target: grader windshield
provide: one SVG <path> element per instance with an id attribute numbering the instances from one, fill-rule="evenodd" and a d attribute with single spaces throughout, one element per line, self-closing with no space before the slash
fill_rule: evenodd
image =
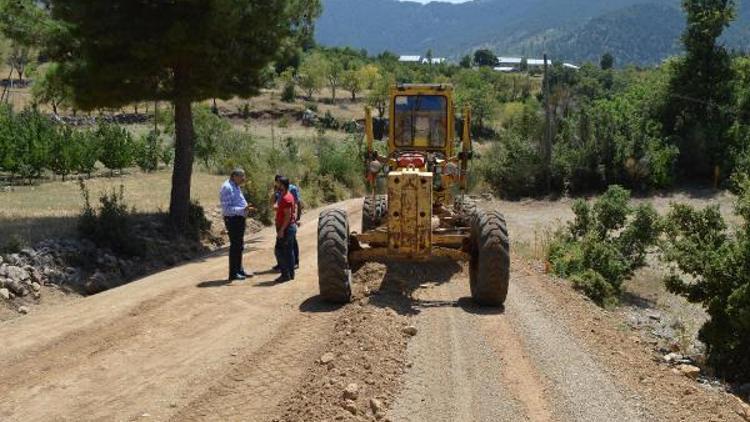
<path id="1" fill-rule="evenodd" d="M 441 95 L 397 95 L 394 99 L 394 120 L 395 126 L 394 141 L 396 148 L 407 148 L 411 147 L 424 148 L 444 148 L 447 140 L 448 126 L 448 102 L 446 97 Z"/>

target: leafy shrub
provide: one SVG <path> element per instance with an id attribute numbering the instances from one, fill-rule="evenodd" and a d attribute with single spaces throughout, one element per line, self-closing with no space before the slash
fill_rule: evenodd
<path id="1" fill-rule="evenodd" d="M 170 166 L 172 163 L 174 159 L 174 149 L 170 147 L 167 146 L 161 151 L 160 158 L 162 162 L 165 166 Z"/>
<path id="2" fill-rule="evenodd" d="M 49 168 L 57 175 L 62 176 L 63 182 L 66 176 L 76 170 L 78 158 L 77 155 L 78 150 L 74 138 L 74 132 L 70 127 L 65 127 L 58 132 L 51 140 L 50 151 Z"/>
<path id="3" fill-rule="evenodd" d="M 611 306 L 615 304 L 615 298 L 617 293 L 616 289 L 597 271 L 587 268 L 584 272 L 577 273 L 570 278 L 572 285 L 578 290 L 582 292 L 596 303 L 606 306 Z"/>
<path id="4" fill-rule="evenodd" d="M 666 221 L 666 238 L 662 245 L 663 259 L 672 266 L 672 271 L 664 280 L 669 291 L 686 297 L 688 301 L 702 304 L 711 318 L 700 329 L 699 337 L 707 346 L 708 362 L 715 367 L 719 375 L 731 381 L 750 381 L 750 278 L 750 183 L 746 181 L 740 185 L 740 193 L 736 205 L 736 211 L 743 221 L 737 231 L 729 230 L 716 205 L 700 210 L 684 205 L 673 205 Z"/>
<path id="5" fill-rule="evenodd" d="M 331 113 L 330 111 L 326 111 L 323 117 L 318 118 L 318 126 L 320 129 L 333 130 L 339 130 L 340 124 Z"/>
<path id="6" fill-rule="evenodd" d="M 84 204 L 78 223 L 78 232 L 81 237 L 90 240 L 100 247 L 110 249 L 116 253 L 131 256 L 138 256 L 145 253 L 145 245 L 137 236 L 133 236 L 133 224 L 131 215 L 135 210 L 128 210 L 124 200 L 124 188 L 121 184 L 120 189 L 109 192 L 104 192 L 99 198 L 100 207 L 97 211 L 91 204 L 89 191 L 81 180 L 80 188 Z"/>
<path id="7" fill-rule="evenodd" d="M 97 128 L 95 132 L 96 139 L 99 144 L 99 160 L 105 167 L 111 171 L 117 170 L 121 171 L 125 168 L 133 164 L 135 153 L 135 143 L 129 132 L 124 128 L 117 125 L 105 123 L 101 123 Z"/>
<path id="8" fill-rule="evenodd" d="M 3 161 L 3 169 L 12 174 L 16 174 L 29 181 L 40 176 L 44 170 L 49 167 L 50 149 L 51 140 L 57 136 L 55 125 L 48 118 L 33 110 L 25 110 L 15 115 L 12 110 L 8 109 L 5 123 L 9 125 L 4 132 L 8 137 L 5 142 L 7 146 L 6 155 Z"/>
<path id="9" fill-rule="evenodd" d="M 231 124 L 225 119 L 211 112 L 209 108 L 205 107 L 195 107 L 194 112 L 195 148 L 194 149 L 196 158 L 202 162 L 207 168 L 211 168 L 214 159 L 219 148 L 218 144 L 226 137 L 231 128 Z"/>
<path id="10" fill-rule="evenodd" d="M 71 132 L 71 142 L 75 151 L 74 156 L 76 157 L 75 164 L 75 169 L 78 173 L 87 175 L 90 177 L 92 173 L 96 168 L 96 164 L 100 155 L 100 150 L 101 144 L 97 140 L 96 135 L 90 131 L 77 130 Z"/>
<path id="11" fill-rule="evenodd" d="M 26 241 L 22 237 L 16 233 L 13 233 L 6 239 L 0 248 L 0 252 L 7 254 L 12 254 L 21 252 L 24 248 L 28 246 Z"/>
<path id="12" fill-rule="evenodd" d="M 205 216 L 205 211 L 198 201 L 192 200 L 189 206 L 187 231 L 183 233 L 194 240 L 198 240 L 206 233 L 210 232 L 212 225 L 211 221 Z"/>
<path id="13" fill-rule="evenodd" d="M 618 186 L 612 186 L 591 206 L 583 200 L 576 201 L 572 207 L 576 218 L 564 229 L 557 232 L 550 246 L 548 257 L 553 269 L 558 275 L 570 278 L 574 286 L 600 305 L 609 305 L 615 303 L 622 283 L 633 274 L 635 270 L 645 265 L 645 258 L 649 248 L 656 244 L 660 223 L 655 210 L 649 205 L 642 205 L 633 209 L 629 204 L 630 195 L 628 191 Z"/>
<path id="14" fill-rule="evenodd" d="M 135 159 L 136 163 L 141 170 L 148 172 L 152 172 L 158 169 L 159 162 L 162 156 L 162 146 L 160 137 L 157 132 L 151 131 L 147 134 L 141 136 L 135 146 Z"/>
<path id="15" fill-rule="evenodd" d="M 283 89 L 281 95 L 281 101 L 289 103 L 293 103 L 296 98 L 295 88 L 295 84 L 293 81 L 289 81 L 284 84 Z"/>
<path id="16" fill-rule="evenodd" d="M 355 192 L 360 192 L 363 187 L 362 175 L 364 172 L 362 160 L 357 158 L 363 156 L 359 145 L 352 139 L 342 142 L 336 142 L 324 138 L 320 140 L 319 149 L 319 175 L 326 176 L 330 175 L 334 180 L 339 181 L 345 186 Z"/>
<path id="17" fill-rule="evenodd" d="M 517 198 L 535 193 L 539 191 L 541 163 L 535 146 L 518 136 L 512 134 L 502 138 L 498 143 L 493 144 L 489 151 L 482 156 L 479 166 L 479 170 L 487 182 L 495 191 L 498 195 L 513 198 Z"/>

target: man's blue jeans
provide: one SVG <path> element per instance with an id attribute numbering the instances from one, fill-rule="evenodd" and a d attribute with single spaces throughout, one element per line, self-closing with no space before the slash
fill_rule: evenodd
<path id="1" fill-rule="evenodd" d="M 282 276 L 292 279 L 295 277 L 295 254 L 294 247 L 296 243 L 297 225 L 290 225 L 287 229 L 284 238 L 277 238 L 275 248 L 275 254 L 278 260 Z"/>

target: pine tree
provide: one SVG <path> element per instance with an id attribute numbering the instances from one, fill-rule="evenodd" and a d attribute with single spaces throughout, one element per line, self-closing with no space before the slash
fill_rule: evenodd
<path id="1" fill-rule="evenodd" d="M 313 21 L 320 12 L 319 0 L 163 0 L 143 1 L 121 0 L 97 1 L 75 0 L 50 0 L 52 17 L 62 22 L 65 29 L 56 32 L 51 50 L 52 57 L 63 64 L 66 79 L 73 87 L 75 103 L 82 109 L 89 110 L 101 107 L 119 107 L 135 102 L 160 100 L 172 102 L 175 110 L 175 155 L 170 206 L 171 220 L 179 227 L 187 227 L 194 156 L 194 136 L 192 103 L 212 98 L 228 99 L 234 96 L 247 97 L 256 94 L 264 82 L 264 71 L 267 65 L 294 41 L 309 39 Z"/>

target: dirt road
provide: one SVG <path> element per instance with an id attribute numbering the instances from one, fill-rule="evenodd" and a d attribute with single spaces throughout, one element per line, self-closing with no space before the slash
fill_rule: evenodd
<path id="1" fill-rule="evenodd" d="M 655 361 L 648 346 L 622 326 L 615 316 L 591 305 L 559 281 L 550 279 L 525 262 L 514 259 L 509 299 L 504 310 L 479 309 L 469 301 L 466 269 L 457 264 L 366 266 L 357 274 L 359 298 L 354 304 L 339 308 L 326 307 L 317 300 L 315 221 L 309 218 L 298 232 L 303 261 L 295 282 L 273 285 L 274 274 L 260 274 L 246 283 L 224 284 L 226 257 L 210 257 L 65 306 L 49 309 L 0 325 L 0 421 L 163 420 L 368 420 L 383 417 L 394 421 L 741 420 L 745 409 L 732 396 L 707 390 Z M 246 263 L 258 272 L 273 265 L 273 232 L 265 231 L 250 242 Z M 360 201 L 352 200 L 338 205 L 349 210 L 353 227 L 358 228 Z M 418 331 L 413 337 L 401 331 L 404 325 L 414 325 Z M 345 401 L 343 389 L 353 383 L 357 385 Z"/>

